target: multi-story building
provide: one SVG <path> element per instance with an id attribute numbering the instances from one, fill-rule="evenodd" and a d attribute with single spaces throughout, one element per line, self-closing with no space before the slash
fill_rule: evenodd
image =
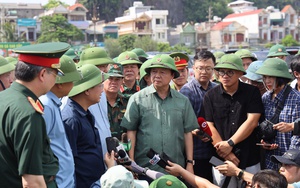
<path id="1" fill-rule="evenodd" d="M 115 18 L 115 23 L 119 25 L 119 36 L 127 34 L 134 34 L 138 36 L 150 36 L 154 40 L 161 42 L 168 42 L 168 38 L 167 31 L 168 31 L 167 22 L 168 10 L 151 10 L 151 6 L 144 6 L 141 1 L 136 1 L 132 4 L 134 5 L 124 12 L 124 16 Z"/>

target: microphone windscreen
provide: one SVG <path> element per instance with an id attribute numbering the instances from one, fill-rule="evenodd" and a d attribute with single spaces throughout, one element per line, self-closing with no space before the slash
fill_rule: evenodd
<path id="1" fill-rule="evenodd" d="M 122 158 L 126 157 L 126 154 L 124 150 L 119 150 L 118 153 L 118 155 Z"/>
<path id="2" fill-rule="evenodd" d="M 202 130 L 210 136 L 212 136 L 212 133 L 206 121 L 203 117 L 199 117 L 197 118 L 198 124 L 199 126 L 201 130 Z"/>

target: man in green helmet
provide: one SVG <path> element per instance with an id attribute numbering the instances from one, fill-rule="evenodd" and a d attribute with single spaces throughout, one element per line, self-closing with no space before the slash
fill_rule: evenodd
<path id="1" fill-rule="evenodd" d="M 203 100 L 203 104 L 205 113 L 205 117 L 212 133 L 213 144 L 217 153 L 215 156 L 225 160 L 229 160 L 242 168 L 255 173 L 260 169 L 260 163 L 259 150 L 256 145 L 256 135 L 254 130 L 257 126 L 260 117 L 263 112 L 263 107 L 260 93 L 257 87 L 242 82 L 238 79 L 246 73 L 243 67 L 242 60 L 241 58 L 233 54 L 225 54 L 221 59 L 219 63 L 213 68 L 217 71 L 217 75 L 221 84 L 206 92 Z M 220 186 L 224 183 L 225 177 L 213 168 L 214 183 Z M 231 177 L 230 182 L 226 181 L 230 185 L 227 187 L 236 187 L 239 182 L 237 179 Z"/>
<path id="2" fill-rule="evenodd" d="M 132 146 L 129 152 L 130 157 L 136 161 L 136 163 L 143 167 L 148 167 L 157 171 L 164 172 L 162 168 L 157 165 L 152 165 L 149 163 L 149 159 L 145 154 L 152 148 L 159 153 L 164 152 L 174 161 L 191 172 L 193 172 L 193 166 L 194 162 L 193 157 L 193 140 L 191 131 L 197 128 L 197 120 L 189 100 L 180 93 L 170 88 L 169 84 L 172 79 L 178 77 L 179 73 L 176 68 L 174 60 L 168 54 L 158 54 L 152 58 L 151 63 L 145 70 L 151 76 L 152 85 L 147 87 L 131 96 L 129 100 L 125 114 L 121 123 L 121 126 L 127 129 L 128 138 L 131 140 Z"/>
<path id="3" fill-rule="evenodd" d="M 0 91 L 2 91 L 9 87 L 11 87 L 10 86 L 14 80 L 12 75 L 15 68 L 15 66 L 11 63 L 8 62 L 4 57 L 0 56 L 0 82 L 1 88 L 0 86 Z"/>
<path id="4" fill-rule="evenodd" d="M 283 45 L 277 44 L 275 45 L 274 45 L 271 47 L 267 56 L 269 58 L 277 58 L 281 59 L 285 61 L 287 56 L 290 54 L 286 51 L 286 49 Z"/>

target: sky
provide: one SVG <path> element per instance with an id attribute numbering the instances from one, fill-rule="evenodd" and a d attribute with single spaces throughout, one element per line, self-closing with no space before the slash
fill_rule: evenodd
<path id="1" fill-rule="evenodd" d="M 25 0 L 26 3 L 41 3 L 43 5 L 47 4 L 48 0 Z M 0 4 L 3 3 L 22 3 L 25 1 L 23 0 L 0 0 Z M 73 5 L 75 2 L 75 0 L 60 0 L 63 2 L 69 5 Z"/>

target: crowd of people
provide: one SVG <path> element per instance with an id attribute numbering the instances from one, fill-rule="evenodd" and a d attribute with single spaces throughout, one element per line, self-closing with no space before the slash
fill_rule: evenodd
<path id="1" fill-rule="evenodd" d="M 143 49 L 138 48 L 121 53 L 118 57 L 110 58 L 105 49 L 98 47 L 90 47 L 77 54 L 67 43 L 55 42 L 25 46 L 13 49 L 15 53 L 19 53 L 18 59 L 0 57 L 0 167 L 0 187 L 13 187 L 106 188 L 146 188 L 226 187 L 233 188 L 237 187 L 300 188 L 300 54 L 293 57 L 289 68 L 285 60 L 288 54 L 284 46 L 277 44 L 272 47 L 265 61 L 259 61 L 248 49 L 241 49 L 233 54 L 225 54 L 221 52 L 200 51 L 195 54 L 193 61 L 194 77 L 188 81 L 189 70 L 188 66 L 189 58 L 185 53 L 158 54 L 150 59 Z M 111 150 L 107 138 L 116 138 L 121 147 Z M 158 152 L 149 158 L 149 151 Z"/>

